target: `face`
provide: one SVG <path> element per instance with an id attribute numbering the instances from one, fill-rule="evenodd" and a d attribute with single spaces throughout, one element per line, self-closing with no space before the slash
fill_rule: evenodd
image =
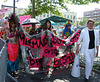
<path id="1" fill-rule="evenodd" d="M 70 26 L 67 28 L 70 29 Z"/>
<path id="2" fill-rule="evenodd" d="M 35 24 L 33 24 L 32 27 L 32 29 L 35 29 Z"/>
<path id="3" fill-rule="evenodd" d="M 15 28 L 15 24 L 12 20 L 9 25 L 10 25 L 11 28 Z"/>
<path id="4" fill-rule="evenodd" d="M 94 23 L 93 22 L 89 22 L 87 25 L 89 29 L 93 29 L 94 25 Z"/>
<path id="5" fill-rule="evenodd" d="M 50 23 L 48 21 L 47 23 L 47 28 L 51 27 L 50 26 Z"/>

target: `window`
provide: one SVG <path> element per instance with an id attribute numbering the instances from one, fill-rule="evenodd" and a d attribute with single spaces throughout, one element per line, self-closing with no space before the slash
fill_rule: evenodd
<path id="1" fill-rule="evenodd" d="M 74 19 L 77 17 L 73 16 L 73 20 Z"/>
<path id="2" fill-rule="evenodd" d="M 49 17 L 49 14 L 47 14 L 47 17 Z"/>
<path id="3" fill-rule="evenodd" d="M 69 15 L 66 17 L 69 18 Z"/>
<path id="4" fill-rule="evenodd" d="M 90 15 L 90 13 L 88 12 L 86 13 L 84 14 L 86 15 Z"/>
<path id="5" fill-rule="evenodd" d="M 42 16 L 45 17 L 45 14 Z"/>
<path id="6" fill-rule="evenodd" d="M 72 20 L 72 15 L 70 17 Z"/>

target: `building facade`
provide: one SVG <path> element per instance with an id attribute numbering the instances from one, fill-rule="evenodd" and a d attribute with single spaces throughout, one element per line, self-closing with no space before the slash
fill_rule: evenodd
<path id="1" fill-rule="evenodd" d="M 71 12 L 63 11 L 61 12 L 64 17 L 64 18 L 69 19 L 73 21 L 73 23 L 76 23 L 77 17 L 77 13 Z M 47 15 L 47 13 L 37 16 L 36 17 L 37 20 L 42 20 L 51 16 L 54 16 L 54 13 L 53 15 L 50 11 Z"/>
<path id="2" fill-rule="evenodd" d="M 64 18 L 69 19 L 73 21 L 73 23 L 76 23 L 77 17 L 77 13 L 74 12 L 64 11 L 63 10 L 59 12 L 63 13 L 62 14 Z M 41 15 L 37 16 L 36 17 L 37 21 L 38 19 L 39 21 L 52 16 L 55 15 L 50 12 L 49 13 L 45 13 Z M 9 16 L 12 12 L 13 14 L 13 7 L 11 6 L 2 5 L 1 9 L 2 8 L 11 8 L 11 10 L 2 15 L 2 18 L 6 16 Z M 16 6 L 15 10 L 15 14 L 19 16 L 23 14 L 25 12 L 25 8 L 17 8 Z"/>
<path id="3" fill-rule="evenodd" d="M 95 22 L 100 21 L 100 9 L 96 8 L 95 10 L 89 11 L 84 12 L 84 17 L 87 17 L 87 19 L 91 19 L 90 18 L 94 19 Z"/>

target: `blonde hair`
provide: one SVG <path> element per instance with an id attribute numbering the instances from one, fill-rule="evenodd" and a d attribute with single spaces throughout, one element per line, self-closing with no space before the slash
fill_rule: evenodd
<path id="1" fill-rule="evenodd" d="M 93 22 L 94 25 L 94 20 L 92 19 L 88 19 L 87 24 L 90 22 Z"/>

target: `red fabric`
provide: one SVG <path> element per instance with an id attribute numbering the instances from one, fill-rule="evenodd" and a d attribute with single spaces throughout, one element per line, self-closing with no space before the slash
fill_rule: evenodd
<path id="1" fill-rule="evenodd" d="M 14 44 L 8 43 L 8 52 L 10 60 L 11 61 L 13 62 L 17 59 L 18 55 L 18 50 L 19 52 L 18 48 L 19 49 L 18 43 Z"/>
<path id="2" fill-rule="evenodd" d="M 3 39 L 2 35 L 6 32 L 3 33 L 2 29 L 1 27 L 0 34 L 0 39 L 1 37 Z M 6 29 L 9 29 L 7 26 Z"/>
<path id="3" fill-rule="evenodd" d="M 0 31 L 0 38 L 2 38 L 3 40 L 2 34 L 3 36 L 2 28 Z"/>

